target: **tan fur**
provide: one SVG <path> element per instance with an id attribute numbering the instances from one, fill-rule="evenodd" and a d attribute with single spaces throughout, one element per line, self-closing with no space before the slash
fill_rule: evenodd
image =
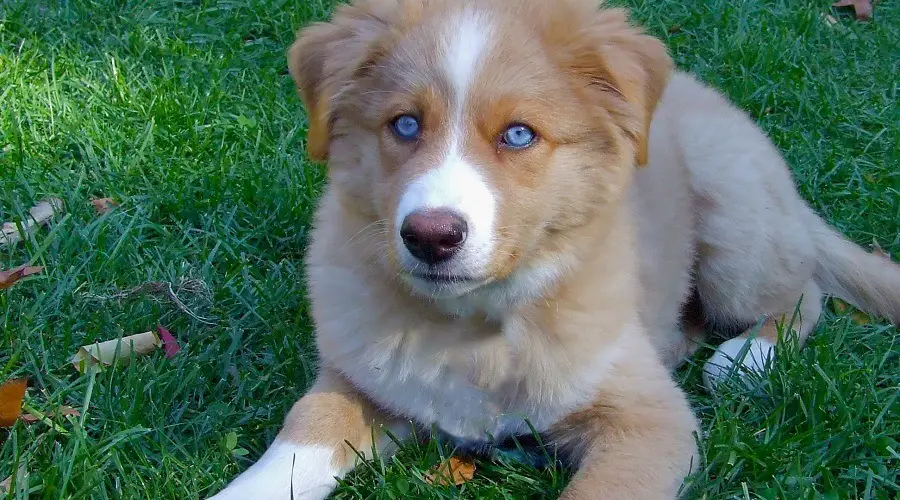
<path id="1" fill-rule="evenodd" d="M 623 11 L 596 9 L 595 0 L 361 0 L 338 9 L 332 22 L 305 29 L 289 54 L 291 71 L 310 116 L 308 144 L 312 158 L 329 160 L 329 183 L 321 201 L 306 262 L 323 379 L 288 415 L 280 440 L 340 447 L 345 440 L 364 447 L 374 428 L 408 419 L 466 440 L 527 433 L 526 419 L 579 468 L 563 496 L 569 499 L 672 499 L 696 461 L 695 420 L 684 395 L 668 375 L 703 339 L 702 326 L 746 327 L 768 316 L 760 335 L 771 338 L 802 298 L 796 331 L 803 340 L 819 319 L 822 293 L 839 293 L 896 321 L 900 312 L 900 269 L 884 259 L 877 260 L 832 232 L 800 198 L 777 151 L 749 119 L 712 90 L 679 72 L 670 81 L 671 63 L 661 43 L 628 25 Z M 457 119 L 451 116 L 456 97 L 440 62 L 448 28 L 471 21 L 486 29 L 485 61 L 466 92 L 459 149 L 496 195 L 498 224 L 485 280 L 478 288 L 452 298 L 413 294 L 399 262 L 393 213 L 407 184 L 439 163 Z M 531 149 L 512 151 L 497 147 L 497 136 L 514 121 L 528 122 L 541 138 Z M 419 112 L 426 130 L 416 142 L 399 142 L 386 127 L 394 115 Z M 340 470 L 350 467 L 352 456 L 343 454 Z"/>
<path id="2" fill-rule="evenodd" d="M 312 444 L 330 447 L 337 451 L 334 458 L 336 468 L 347 471 L 355 463 L 358 453 L 371 458 L 373 450 L 381 453 L 393 449 L 395 444 L 385 430 L 385 425 L 394 424 L 399 428 L 403 423 L 382 413 L 356 391 L 337 373 L 324 369 L 319 373 L 316 382 L 306 395 L 298 401 L 287 415 L 286 420 L 292 422 L 292 426 L 285 426 L 277 439 L 296 444 Z"/>

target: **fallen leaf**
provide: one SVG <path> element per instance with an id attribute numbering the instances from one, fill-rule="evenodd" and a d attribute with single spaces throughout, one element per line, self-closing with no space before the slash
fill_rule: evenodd
<path id="1" fill-rule="evenodd" d="M 855 311 L 849 315 L 852 322 L 858 325 L 865 325 L 871 322 L 870 317 L 866 313 L 859 311 Z"/>
<path id="2" fill-rule="evenodd" d="M 841 0 L 832 4 L 832 7 L 839 8 L 848 7 L 852 7 L 854 11 L 856 19 L 860 21 L 868 21 L 872 19 L 873 7 L 871 0 Z"/>
<path id="3" fill-rule="evenodd" d="M 840 315 L 849 315 L 852 322 L 858 325 L 865 325 L 871 322 L 871 318 L 864 312 L 857 310 L 852 306 L 843 300 L 836 298 L 832 298 L 832 305 L 835 312 Z"/>
<path id="4" fill-rule="evenodd" d="M 6 382 L 0 386 L 0 427 L 11 427 L 20 417 L 22 410 L 22 401 L 26 391 L 27 383 L 26 379 L 15 379 Z"/>
<path id="5" fill-rule="evenodd" d="M 832 304 L 834 309 L 836 313 L 842 315 L 847 314 L 851 310 L 851 306 L 846 302 L 840 299 L 836 298 L 832 298 Z"/>
<path id="6" fill-rule="evenodd" d="M 69 416 L 77 417 L 81 415 L 79 410 L 76 409 L 69 406 L 61 406 L 58 413 L 62 417 Z M 26 424 L 31 424 L 42 420 L 42 418 L 28 413 L 23 413 L 19 419 Z M 44 418 L 52 418 L 58 414 L 55 412 L 51 411 L 44 414 Z"/>
<path id="7" fill-rule="evenodd" d="M 174 336 L 164 327 L 158 324 L 157 329 L 158 335 L 162 342 L 162 346 L 167 357 L 171 359 L 179 352 L 181 348 Z"/>
<path id="8" fill-rule="evenodd" d="M 29 216 L 20 223 L 24 232 L 29 232 L 36 226 L 48 223 L 53 217 L 55 213 L 64 211 L 64 203 L 58 198 L 49 198 L 40 202 L 29 210 Z M 19 224 L 12 222 L 5 222 L 0 231 L 0 247 L 7 245 L 11 245 L 23 239 L 23 234 L 19 230 Z"/>
<path id="9" fill-rule="evenodd" d="M 119 205 L 113 198 L 100 198 L 98 199 L 94 199 L 90 202 L 97 213 L 102 215 L 110 211 Z"/>
<path id="10" fill-rule="evenodd" d="M 23 265 L 4 271 L 0 271 L 0 289 L 6 289 L 10 287 L 21 279 L 28 276 L 42 272 L 44 268 L 40 266 L 31 266 Z"/>
<path id="11" fill-rule="evenodd" d="M 873 240 L 873 245 L 872 254 L 885 258 L 889 260 L 891 259 L 891 255 L 883 250 L 881 246 L 877 243 L 879 242 Z"/>
<path id="12" fill-rule="evenodd" d="M 82 346 L 72 358 L 71 362 L 77 371 L 84 372 L 90 367 L 96 365 L 111 366 L 115 361 L 125 365 L 134 357 L 146 354 L 162 346 L 159 336 L 154 332 L 150 331 L 104 342 Z"/>
<path id="13" fill-rule="evenodd" d="M 474 479 L 475 465 L 473 458 L 463 457 L 452 457 L 448 460 L 443 461 L 428 472 L 424 476 L 425 481 L 429 484 L 445 486 L 451 484 L 458 486 Z"/>
<path id="14" fill-rule="evenodd" d="M 233 431 L 225 435 L 224 445 L 227 451 L 230 451 L 236 448 L 238 439 L 237 433 Z"/>

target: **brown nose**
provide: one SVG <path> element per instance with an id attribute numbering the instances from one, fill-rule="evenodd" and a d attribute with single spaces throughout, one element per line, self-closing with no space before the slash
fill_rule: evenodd
<path id="1" fill-rule="evenodd" d="M 432 209 L 413 212 L 404 219 L 400 229 L 400 235 L 406 247 L 414 257 L 430 265 L 438 264 L 451 258 L 458 250 L 466 239 L 467 231 L 467 224 L 459 215 L 447 210 L 436 210 Z"/>

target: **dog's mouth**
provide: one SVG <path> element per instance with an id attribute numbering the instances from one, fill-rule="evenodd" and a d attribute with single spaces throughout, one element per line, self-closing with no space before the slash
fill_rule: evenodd
<path id="1" fill-rule="evenodd" d="M 478 283 L 484 280 L 471 276 L 446 273 L 441 273 L 427 272 L 425 273 L 419 272 L 408 273 L 410 277 L 433 284 L 445 284 L 449 285 Z"/>
<path id="2" fill-rule="evenodd" d="M 414 295 L 426 297 L 433 299 L 443 299 L 458 298 L 484 286 L 492 281 L 479 276 L 468 274 L 457 274 L 449 271 L 439 272 L 429 270 L 425 272 L 405 270 L 400 273 L 401 280 L 405 282 Z"/>

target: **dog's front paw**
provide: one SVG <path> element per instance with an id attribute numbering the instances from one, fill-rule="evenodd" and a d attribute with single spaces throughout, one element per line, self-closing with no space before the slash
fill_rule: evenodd
<path id="1" fill-rule="evenodd" d="M 334 449 L 325 446 L 302 445 L 276 440 L 264 454 L 259 461 L 239 476 L 222 491 L 209 499 L 212 500 L 314 500 L 326 498 L 337 484 L 336 478 L 341 472 L 334 466 Z"/>
<path id="2" fill-rule="evenodd" d="M 748 339 L 744 337 L 738 337 L 722 343 L 706 363 L 703 370 L 703 383 L 710 392 L 714 391 L 720 382 L 730 376 L 736 376 L 746 381 L 748 376 L 763 374 L 769 361 L 772 357 L 774 352 L 774 344 L 763 338 Z"/>

